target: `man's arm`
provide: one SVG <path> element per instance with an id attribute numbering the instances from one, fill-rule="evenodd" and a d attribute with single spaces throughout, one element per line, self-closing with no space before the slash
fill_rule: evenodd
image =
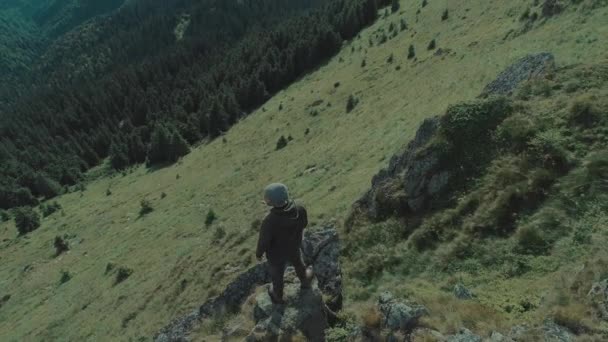
<path id="1" fill-rule="evenodd" d="M 266 217 L 263 221 L 261 225 L 259 237 L 257 246 L 256 255 L 256 259 L 261 259 L 264 254 L 267 250 L 270 244 L 272 237 L 271 233 L 271 229 L 268 217 Z"/>

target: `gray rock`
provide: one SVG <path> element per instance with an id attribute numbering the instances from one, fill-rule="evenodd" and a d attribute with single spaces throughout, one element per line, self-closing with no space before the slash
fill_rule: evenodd
<path id="1" fill-rule="evenodd" d="M 230 310 L 237 310 L 245 300 L 257 287 L 271 282 L 266 263 L 261 263 L 252 267 L 238 276 L 225 289 L 220 295 L 207 301 L 197 310 L 185 316 L 176 319 L 163 328 L 153 337 L 156 342 L 182 341 L 188 341 L 188 334 L 195 324 L 216 314 Z M 342 289 L 341 270 L 339 262 L 339 253 L 340 247 L 337 232 L 333 226 L 326 226 L 319 228 L 306 230 L 302 247 L 303 257 L 307 264 L 311 264 L 315 273 L 319 292 L 329 298 L 327 305 L 329 307 L 328 314 L 342 307 Z M 258 310 L 255 315 L 264 315 Z"/>
<path id="2" fill-rule="evenodd" d="M 462 284 L 456 284 L 453 289 L 454 296 L 459 299 L 464 300 L 469 300 L 474 298 L 474 294 L 467 288 Z"/>
<path id="3" fill-rule="evenodd" d="M 408 332 L 412 330 L 416 324 L 419 318 L 428 313 L 427 309 L 424 306 L 411 304 L 407 304 L 395 300 L 391 293 L 386 292 L 381 294 L 378 301 L 378 307 L 384 318 L 383 327 L 393 331 L 398 330 L 404 332 Z"/>
<path id="4" fill-rule="evenodd" d="M 567 342 L 574 341 L 574 336 L 568 329 L 557 324 L 551 320 L 545 320 L 543 327 L 544 336 L 546 342 Z"/>
<path id="5" fill-rule="evenodd" d="M 328 323 L 325 304 L 323 301 L 322 294 L 319 288 L 315 286 L 311 289 L 305 290 L 301 290 L 298 283 L 291 283 L 286 285 L 285 290 L 285 298 L 286 304 L 282 305 L 273 305 L 266 291 L 259 294 L 256 298 L 254 310 L 254 319 L 257 325 L 248 337 L 246 341 L 265 341 L 274 339 L 283 340 L 291 336 L 301 333 L 310 341 L 325 341 L 325 331 L 328 327 Z"/>
<path id="6" fill-rule="evenodd" d="M 596 303 L 595 307 L 596 306 L 602 319 L 608 321 L 608 279 L 593 284 L 587 296 L 592 302 Z"/>
<path id="7" fill-rule="evenodd" d="M 461 329 L 458 334 L 448 336 L 446 341 L 449 342 L 482 342 L 482 338 L 480 336 L 476 335 L 469 330 L 465 328 L 461 328 Z"/>
<path id="8" fill-rule="evenodd" d="M 494 331 L 495 332 L 492 332 L 489 338 L 484 339 L 484 342 L 514 342 L 514 340 L 512 338 L 505 336 L 502 334 L 498 332 Z"/>
<path id="9" fill-rule="evenodd" d="M 510 66 L 504 71 L 498 75 L 496 79 L 485 87 L 482 93 L 483 97 L 491 95 L 510 95 L 516 89 L 518 85 L 525 81 L 542 76 L 552 71 L 555 67 L 555 63 L 553 54 L 545 52 L 543 53 L 528 55 L 520 59 Z"/>
<path id="10" fill-rule="evenodd" d="M 542 325 L 538 326 L 519 325 L 512 328 L 508 337 L 512 340 L 518 341 L 522 340 L 541 339 L 546 342 L 569 342 L 575 340 L 574 335 L 566 328 L 557 324 L 552 319 L 546 319 Z"/>

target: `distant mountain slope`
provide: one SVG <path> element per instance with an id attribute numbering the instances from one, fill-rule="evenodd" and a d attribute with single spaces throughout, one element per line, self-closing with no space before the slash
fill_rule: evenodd
<path id="1" fill-rule="evenodd" d="M 351 38 L 376 18 L 378 5 L 385 0 L 331 1 L 319 8 L 309 8 L 320 1 L 292 1 L 269 0 L 250 2 L 228 1 L 219 3 L 214 1 L 191 2 L 186 0 L 167 6 L 165 1 L 133 3 L 122 8 L 114 15 L 92 20 L 67 34 L 57 41 L 41 61 L 47 63 L 32 79 L 32 87 L 22 88 L 0 122 L 0 159 L 5 161 L 0 168 L 0 208 L 36 204 L 36 197 L 50 198 L 62 192 L 61 185 L 73 185 L 81 179 L 82 173 L 109 156 L 111 166 L 118 170 L 147 160 L 149 165 L 173 161 L 188 152 L 188 145 L 219 136 L 269 97 L 336 53 L 344 40 Z"/>

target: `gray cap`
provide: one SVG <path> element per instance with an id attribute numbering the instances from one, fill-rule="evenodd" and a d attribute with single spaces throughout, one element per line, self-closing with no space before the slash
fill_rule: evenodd
<path id="1" fill-rule="evenodd" d="M 289 200 L 288 188 L 284 184 L 278 183 L 272 183 L 265 188 L 264 193 L 264 198 L 274 207 L 282 207 L 287 204 L 288 204 Z"/>

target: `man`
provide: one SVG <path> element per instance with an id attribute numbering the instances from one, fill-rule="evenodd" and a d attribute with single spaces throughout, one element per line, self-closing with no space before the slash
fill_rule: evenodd
<path id="1" fill-rule="evenodd" d="M 273 286 L 269 293 L 271 300 L 276 304 L 283 304 L 284 272 L 288 262 L 293 266 L 303 289 L 309 288 L 313 276 L 312 269 L 307 269 L 303 262 L 300 251 L 303 232 L 308 223 L 306 210 L 289 198 L 287 186 L 279 183 L 274 183 L 267 186 L 264 191 L 264 200 L 266 204 L 272 207 L 262 223 L 257 247 L 256 256 L 259 261 L 266 255 Z"/>

